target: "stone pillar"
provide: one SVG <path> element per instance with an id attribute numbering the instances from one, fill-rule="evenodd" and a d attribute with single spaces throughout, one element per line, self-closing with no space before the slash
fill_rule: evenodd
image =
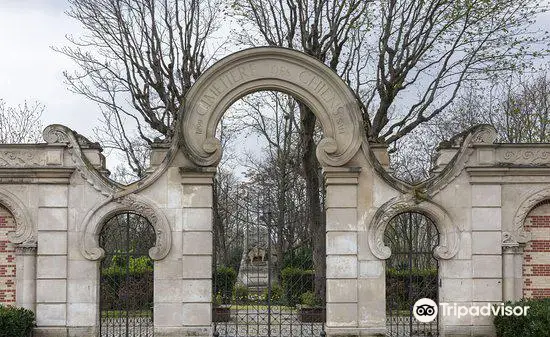
<path id="1" fill-rule="evenodd" d="M 523 298 L 523 285 L 524 287 L 523 280 L 524 280 L 523 275 L 523 267 L 524 253 L 525 243 L 519 243 L 519 245 L 514 251 L 514 279 L 515 277 L 514 286 L 514 299 L 515 301 L 519 300 Z"/>
<path id="2" fill-rule="evenodd" d="M 30 243 L 23 243 L 15 246 L 16 254 L 16 305 L 33 311 L 34 313 L 36 309 L 36 242 Z"/>
<path id="3" fill-rule="evenodd" d="M 36 299 L 36 320 L 35 337 L 61 337 L 67 335 L 67 260 L 68 198 L 68 186 L 44 184 L 39 186 L 39 201 L 37 230 Z"/>
<path id="4" fill-rule="evenodd" d="M 515 259 L 516 251 L 518 247 L 516 243 L 516 245 L 507 245 L 502 247 L 503 255 L 503 262 L 502 266 L 503 282 L 502 288 L 503 290 L 503 301 L 516 301 L 515 286 L 516 277 L 515 272 Z"/>
<path id="5" fill-rule="evenodd" d="M 357 230 L 358 180 L 360 172 L 359 168 L 341 168 L 329 167 L 323 169 L 326 187 L 326 263 L 327 267 L 326 274 L 326 283 L 327 313 L 326 330 L 327 336 L 359 336 L 358 293 L 358 247 Z"/>
<path id="6" fill-rule="evenodd" d="M 503 288 L 503 301 L 519 301 L 523 296 L 523 249 L 524 245 L 516 242 L 511 243 L 503 243 Z"/>
<path id="7" fill-rule="evenodd" d="M 472 274 L 473 280 L 472 301 L 474 305 L 484 305 L 488 303 L 498 303 L 502 301 L 503 297 L 502 241 L 501 222 L 501 186 L 492 184 L 477 184 L 472 186 L 471 192 L 472 206 L 472 218 L 471 222 L 472 238 Z M 487 316 L 470 317 L 474 334 L 491 336 L 495 334 L 492 318 Z"/>
<path id="8" fill-rule="evenodd" d="M 182 252 L 183 274 L 181 286 L 183 307 L 180 324 L 183 328 L 181 336 L 195 336 L 208 337 L 212 336 L 212 266 L 213 244 L 212 228 L 213 213 L 213 180 L 216 168 L 202 168 L 192 171 L 188 171 L 184 169 L 180 171 L 183 186 L 182 199 L 183 224 L 182 233 Z"/>

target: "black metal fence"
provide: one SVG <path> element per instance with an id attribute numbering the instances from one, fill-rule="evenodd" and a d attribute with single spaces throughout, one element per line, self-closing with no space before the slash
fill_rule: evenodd
<path id="1" fill-rule="evenodd" d="M 432 254 L 439 241 L 439 234 L 435 225 L 430 219 L 422 214 L 409 212 L 398 215 L 388 223 L 385 234 L 385 243 L 391 250 L 392 254 L 386 261 L 386 298 L 387 336 L 439 336 L 438 319 L 428 323 L 421 323 L 413 316 L 413 307 L 416 301 L 422 298 L 428 298 L 438 303 L 438 262 Z"/>
<path id="2" fill-rule="evenodd" d="M 261 200 L 246 197 L 218 195 L 223 200 L 216 205 L 214 225 L 213 294 L 213 308 L 214 336 L 322 336 L 325 319 L 325 310 L 324 299 L 315 293 L 315 275 L 311 237 L 304 232 L 309 229 L 302 219 L 285 216 L 281 222 L 280 214 L 271 213 L 268 206 L 262 207 Z"/>
<path id="3" fill-rule="evenodd" d="M 153 262 L 148 255 L 148 251 L 155 243 L 155 235 L 153 227 L 145 218 L 133 213 L 122 213 L 109 220 L 104 226 L 99 237 L 100 245 L 106 252 L 105 257 L 101 262 L 100 287 L 100 337 L 153 337 Z"/>

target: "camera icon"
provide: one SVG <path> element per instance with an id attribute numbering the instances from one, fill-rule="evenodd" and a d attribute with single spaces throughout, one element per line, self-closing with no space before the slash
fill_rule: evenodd
<path id="1" fill-rule="evenodd" d="M 428 323 L 433 321 L 436 319 L 438 312 L 438 307 L 436 303 L 432 300 L 428 298 L 422 298 L 415 303 L 413 307 L 413 314 L 416 319 L 417 320 L 422 323 Z"/>
<path id="2" fill-rule="evenodd" d="M 434 315 L 435 311 L 435 307 L 428 304 L 424 304 L 417 307 L 416 308 L 416 314 L 420 316 L 430 316 Z"/>

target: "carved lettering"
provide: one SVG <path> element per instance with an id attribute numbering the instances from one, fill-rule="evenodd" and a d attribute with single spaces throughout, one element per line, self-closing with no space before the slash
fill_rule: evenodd
<path id="1" fill-rule="evenodd" d="M 256 68 L 254 64 L 250 64 L 231 69 L 219 76 L 219 79 L 213 82 L 210 86 L 205 89 L 204 93 L 199 100 L 197 113 L 200 115 L 205 115 L 211 110 L 213 105 L 218 101 L 219 97 L 224 95 L 226 91 L 230 90 L 234 86 L 253 76 L 256 72 Z"/>
<path id="2" fill-rule="evenodd" d="M 332 114 L 334 118 L 338 134 L 342 134 L 346 133 L 345 120 L 344 111 L 343 107 L 339 107 L 336 111 L 332 113 Z"/>
<path id="3" fill-rule="evenodd" d="M 203 128 L 203 121 L 202 119 L 198 119 L 196 124 L 195 127 L 195 133 L 198 134 L 202 134 L 204 133 Z"/>
<path id="4" fill-rule="evenodd" d="M 334 119 L 338 134 L 342 134 L 346 133 L 346 125 L 345 121 L 344 110 L 334 90 L 324 81 L 320 77 L 316 76 L 308 71 L 304 70 L 298 75 L 299 81 L 314 92 L 322 100 L 329 105 L 332 117 Z"/>
<path id="5" fill-rule="evenodd" d="M 320 77 L 316 76 L 308 71 L 304 70 L 305 71 L 300 72 L 299 77 L 300 82 L 305 85 L 309 88 L 319 97 L 325 102 L 330 105 L 331 110 L 334 110 L 336 106 L 340 105 L 338 100 L 336 98 L 336 94 L 334 90 L 322 79 Z"/>
<path id="6" fill-rule="evenodd" d="M 271 67 L 271 73 L 272 75 L 281 77 L 289 79 L 292 77 L 292 73 L 289 68 L 283 65 L 275 64 L 274 63 Z"/>

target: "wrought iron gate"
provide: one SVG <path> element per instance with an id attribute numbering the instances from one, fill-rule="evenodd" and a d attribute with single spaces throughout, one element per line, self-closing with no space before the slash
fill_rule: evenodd
<path id="1" fill-rule="evenodd" d="M 100 246 L 105 250 L 105 258 L 101 261 L 100 292 L 100 337 L 153 337 L 153 262 L 148 255 L 148 250 L 155 245 L 155 234 L 154 229 L 147 219 L 134 213 L 124 213 L 114 216 L 103 227 L 99 237 Z"/>
<path id="2" fill-rule="evenodd" d="M 277 215 L 261 210 L 257 201 L 249 198 L 234 198 L 217 195 L 224 198 L 223 203 L 216 203 L 214 212 L 213 305 L 214 336 L 256 336 L 260 337 L 283 336 L 324 336 L 325 311 L 324 302 L 316 298 L 314 292 L 314 276 L 311 243 L 298 240 L 291 245 L 282 241 L 284 236 L 287 241 L 290 234 L 282 231 L 291 228 L 297 232 L 307 230 L 303 224 L 292 223 L 297 220 L 285 216 L 285 223 L 276 220 Z"/>
<path id="3" fill-rule="evenodd" d="M 391 250 L 391 256 L 386 261 L 386 310 L 387 320 L 386 324 L 387 336 L 439 336 L 437 317 L 432 323 L 422 323 L 416 320 L 413 314 L 413 307 L 416 301 L 422 298 L 428 298 L 438 303 L 438 262 L 433 255 L 434 248 L 438 245 L 439 237 L 437 229 L 433 222 L 427 217 L 418 213 L 409 212 L 401 214 L 392 219 L 386 228 L 385 237 L 385 243 Z"/>

